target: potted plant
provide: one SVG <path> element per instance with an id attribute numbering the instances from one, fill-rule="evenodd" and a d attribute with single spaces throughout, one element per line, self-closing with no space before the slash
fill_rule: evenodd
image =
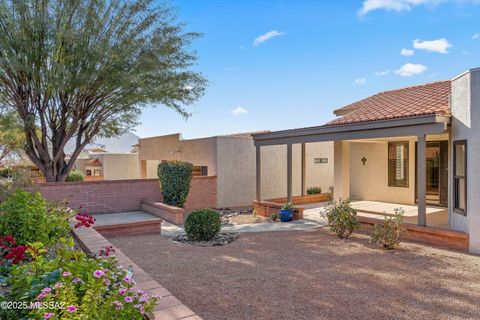
<path id="1" fill-rule="evenodd" d="M 270 215 L 270 219 L 274 222 L 278 221 L 277 220 L 277 213 L 273 213 Z"/>
<path id="2" fill-rule="evenodd" d="M 292 203 L 287 203 L 282 206 L 282 207 L 279 214 L 280 220 L 280 221 L 285 222 L 289 222 L 293 220 L 293 211 L 294 209 Z"/>

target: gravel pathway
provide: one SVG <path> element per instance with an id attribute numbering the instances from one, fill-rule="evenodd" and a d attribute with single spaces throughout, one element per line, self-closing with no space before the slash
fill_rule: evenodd
<path id="1" fill-rule="evenodd" d="M 198 247 L 174 242 L 163 236 L 153 235 L 116 237 L 109 239 L 141 267 L 184 303 L 205 319 L 382 319 L 480 319 L 480 257 L 406 242 L 396 251 L 384 251 L 370 244 L 367 236 L 357 235 L 348 240 L 341 240 L 331 235 L 329 231 L 323 228 L 307 231 L 241 234 L 239 239 L 228 245 L 219 247 Z"/>

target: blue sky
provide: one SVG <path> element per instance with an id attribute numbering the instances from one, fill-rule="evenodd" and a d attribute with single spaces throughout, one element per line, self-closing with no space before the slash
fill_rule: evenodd
<path id="1" fill-rule="evenodd" d="M 211 81 L 204 96 L 188 109 L 194 115 L 186 121 L 173 111 L 161 106 L 144 110 L 136 133 L 142 137 L 181 132 L 185 138 L 191 138 L 238 132 L 265 130 L 279 130 L 307 126 L 320 125 L 333 118 L 333 110 L 379 91 L 450 78 L 470 68 L 480 67 L 480 1 L 411 0 L 323 1 L 269 1 L 239 0 L 235 1 L 175 0 L 170 3 L 177 8 L 179 20 L 187 23 L 186 30 L 204 33 L 202 37 L 194 42 L 193 47 L 198 52 L 198 63 L 195 67 Z"/>

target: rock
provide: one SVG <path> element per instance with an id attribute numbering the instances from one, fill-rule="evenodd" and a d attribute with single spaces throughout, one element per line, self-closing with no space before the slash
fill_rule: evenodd
<path id="1" fill-rule="evenodd" d="M 207 247 L 208 246 L 218 246 L 225 245 L 235 240 L 239 237 L 239 233 L 218 233 L 212 240 L 208 241 L 194 241 L 189 239 L 186 234 L 182 234 L 174 237 L 172 240 L 177 242 L 186 243 L 192 245 Z"/>

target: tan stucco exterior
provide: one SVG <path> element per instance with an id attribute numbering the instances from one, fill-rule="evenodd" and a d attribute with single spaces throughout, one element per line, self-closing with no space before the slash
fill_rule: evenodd
<path id="1" fill-rule="evenodd" d="M 142 177 L 153 178 L 157 177 L 157 168 L 160 161 L 165 160 L 177 160 L 190 162 L 197 166 L 208 166 L 208 175 L 217 175 L 217 207 L 249 206 L 255 198 L 255 187 L 256 183 L 255 168 L 255 149 L 252 138 L 248 135 L 218 136 L 198 139 L 182 140 L 180 133 L 166 136 L 139 139 L 139 152 L 140 168 L 142 168 Z M 273 147 L 262 148 L 262 183 L 264 187 L 262 194 L 264 199 L 283 197 L 286 191 L 286 146 L 275 146 Z M 319 186 L 326 191 L 333 185 L 333 143 L 328 142 L 306 144 L 306 187 Z M 294 195 L 301 195 L 301 144 L 293 145 L 293 189 Z M 329 163 L 315 164 L 314 158 L 327 158 Z"/>

